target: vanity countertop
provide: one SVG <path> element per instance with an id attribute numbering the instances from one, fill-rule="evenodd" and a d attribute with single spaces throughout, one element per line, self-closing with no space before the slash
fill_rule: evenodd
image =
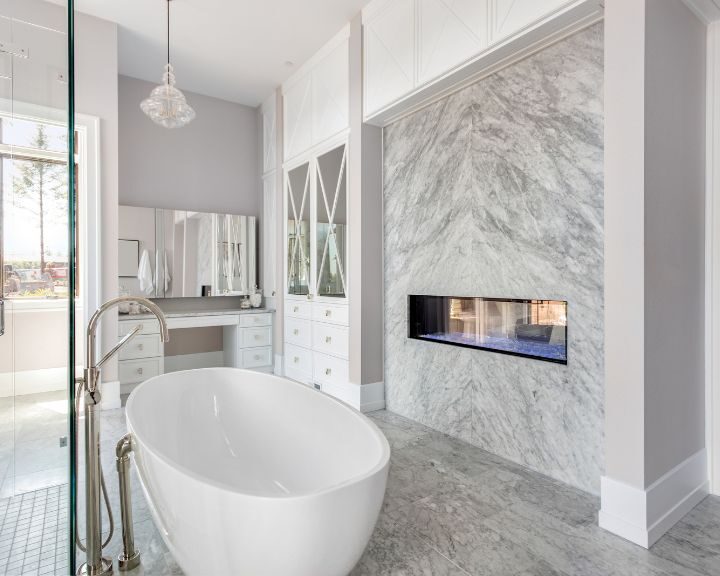
<path id="1" fill-rule="evenodd" d="M 272 313 L 275 311 L 262 307 L 261 308 L 239 309 L 208 310 L 202 311 L 193 310 L 169 312 L 165 313 L 166 318 L 177 318 L 192 317 L 215 316 L 245 314 Z M 119 314 L 119 320 L 124 321 L 137 320 L 150 318 L 154 318 L 154 315 L 150 313 L 142 314 Z"/>

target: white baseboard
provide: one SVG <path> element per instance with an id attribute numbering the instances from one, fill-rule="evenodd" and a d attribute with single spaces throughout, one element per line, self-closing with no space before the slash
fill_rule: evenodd
<path id="1" fill-rule="evenodd" d="M 0 397 L 8 397 L 40 393 L 67 390 L 68 382 L 68 369 L 65 367 L 0 373 Z"/>
<path id="2" fill-rule="evenodd" d="M 707 496 L 709 488 L 706 450 L 702 449 L 669 472 L 645 490 L 634 487 L 608 477 L 603 477 L 601 481 L 601 497 L 602 505 L 599 517 L 600 527 L 645 548 L 649 548 L 666 533 L 669 529 Z"/>
<path id="3" fill-rule="evenodd" d="M 279 376 L 283 376 L 284 375 L 283 366 L 283 356 L 278 354 L 275 355 L 274 366 L 274 374 Z"/>
<path id="4" fill-rule="evenodd" d="M 361 412 L 366 413 L 385 409 L 385 395 L 384 382 L 377 382 L 375 383 L 361 385 L 361 399 L 360 408 Z"/>
<path id="5" fill-rule="evenodd" d="M 102 410 L 111 410 L 121 408 L 120 381 L 110 381 L 108 382 L 103 382 L 101 390 L 102 396 Z"/>

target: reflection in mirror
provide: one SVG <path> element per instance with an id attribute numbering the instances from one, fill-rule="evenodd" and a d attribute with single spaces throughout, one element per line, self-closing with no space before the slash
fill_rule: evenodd
<path id="1" fill-rule="evenodd" d="M 310 176 L 309 164 L 305 163 L 288 172 L 286 184 L 288 198 L 287 202 L 288 218 L 287 234 L 288 250 L 288 294 L 305 295 L 309 294 L 310 266 Z"/>
<path id="2" fill-rule="evenodd" d="M 345 269 L 347 241 L 347 211 L 346 146 L 342 145 L 317 158 L 317 181 L 316 185 L 317 215 L 316 242 L 318 269 L 317 294 L 321 296 L 334 297 L 346 297 L 346 280 Z"/>
<path id="3" fill-rule="evenodd" d="M 124 236 L 139 239 L 141 258 L 146 251 L 150 264 L 145 273 L 149 278 L 143 278 L 143 285 L 152 284 L 150 296 L 168 298 L 210 296 L 240 296 L 252 294 L 257 284 L 257 225 L 255 217 L 165 209 L 143 208 L 120 207 L 120 229 Z M 136 294 L 139 283 L 132 279 L 123 278 L 121 282 L 127 293 Z"/>

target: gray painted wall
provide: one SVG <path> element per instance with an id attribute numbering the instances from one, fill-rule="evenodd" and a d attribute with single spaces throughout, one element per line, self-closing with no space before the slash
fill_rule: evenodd
<path id="1" fill-rule="evenodd" d="M 588 491 L 597 492 L 602 471 L 603 405 L 603 28 L 597 25 L 387 127 L 384 136 L 385 374 L 387 408 Z M 407 294 L 428 294 L 560 299 L 569 301 L 569 365 L 562 365 L 407 339 Z"/>
<path id="2" fill-rule="evenodd" d="M 189 92 L 184 93 L 198 115 L 191 124 L 179 130 L 167 130 L 152 123 L 140 110 L 140 102 L 148 96 L 155 84 L 120 75 L 119 80 L 119 117 L 120 203 L 127 205 L 170 208 L 260 216 L 260 182 L 258 154 L 258 119 L 256 109 Z"/>
<path id="3" fill-rule="evenodd" d="M 654 0 L 646 3 L 645 134 L 645 433 L 645 487 L 650 485 L 705 446 L 704 315 L 705 173 L 706 28 L 683 2 L 672 0 Z"/>

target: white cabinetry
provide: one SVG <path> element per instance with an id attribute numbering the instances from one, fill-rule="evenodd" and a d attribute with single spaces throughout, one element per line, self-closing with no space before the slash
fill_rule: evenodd
<path id="1" fill-rule="evenodd" d="M 510 36 L 539 20 L 552 15 L 554 11 L 573 3 L 566 0 L 490 0 L 490 17 L 493 42 L 497 42 Z"/>
<path id="2" fill-rule="evenodd" d="M 343 387 L 349 386 L 349 319 L 347 285 L 348 257 L 348 212 L 347 141 L 341 138 L 287 167 L 285 179 L 286 249 L 284 342 L 285 340 L 285 373 L 288 377 L 317 387 L 342 398 Z"/>
<path id="3" fill-rule="evenodd" d="M 263 259 L 262 266 L 263 282 L 262 280 L 263 294 L 266 298 L 275 297 L 277 288 L 276 283 L 276 270 L 275 259 L 277 251 L 276 232 L 277 215 L 276 198 L 276 175 L 272 173 L 263 178 L 263 220 L 261 224 L 262 232 Z"/>
<path id="4" fill-rule="evenodd" d="M 415 33 L 414 10 L 415 0 L 394 0 L 380 4 L 374 2 L 376 10 L 363 10 L 364 40 L 364 90 L 366 111 L 370 113 L 384 107 L 412 90 L 415 85 Z"/>
<path id="5" fill-rule="evenodd" d="M 489 41 L 488 10 L 488 0 L 417 0 L 418 36 L 418 83 L 423 84 L 447 72 L 487 48 Z"/>
<path id="6" fill-rule="evenodd" d="M 284 116 L 284 157 L 286 161 L 295 158 L 347 129 L 349 124 L 349 59 L 348 40 L 349 28 L 347 27 L 325 46 L 290 79 L 283 86 Z"/>
<path id="7" fill-rule="evenodd" d="M 118 358 L 118 371 L 122 392 L 128 392 L 127 387 L 164 373 L 164 345 L 160 338 L 159 323 L 154 319 L 123 319 L 118 322 L 118 337 L 124 337 L 139 325 L 143 326 L 136 336 L 120 350 Z"/>
<path id="8" fill-rule="evenodd" d="M 273 369 L 272 337 L 273 331 L 273 314 L 268 312 L 240 314 L 238 325 L 225 326 L 223 336 L 224 340 L 225 362 L 228 366 L 272 373 Z"/>
<path id="9" fill-rule="evenodd" d="M 267 174 L 275 170 L 277 166 L 277 162 L 276 158 L 277 154 L 276 146 L 277 138 L 277 100 L 274 93 L 270 98 L 263 102 L 261 108 L 263 143 L 263 174 Z"/>
<path id="10" fill-rule="evenodd" d="M 552 42 L 599 19 L 602 14 L 602 0 L 374 0 L 363 10 L 364 90 L 364 116 L 367 121 L 381 125 L 417 108 L 460 85 L 526 56 L 543 44 Z"/>

